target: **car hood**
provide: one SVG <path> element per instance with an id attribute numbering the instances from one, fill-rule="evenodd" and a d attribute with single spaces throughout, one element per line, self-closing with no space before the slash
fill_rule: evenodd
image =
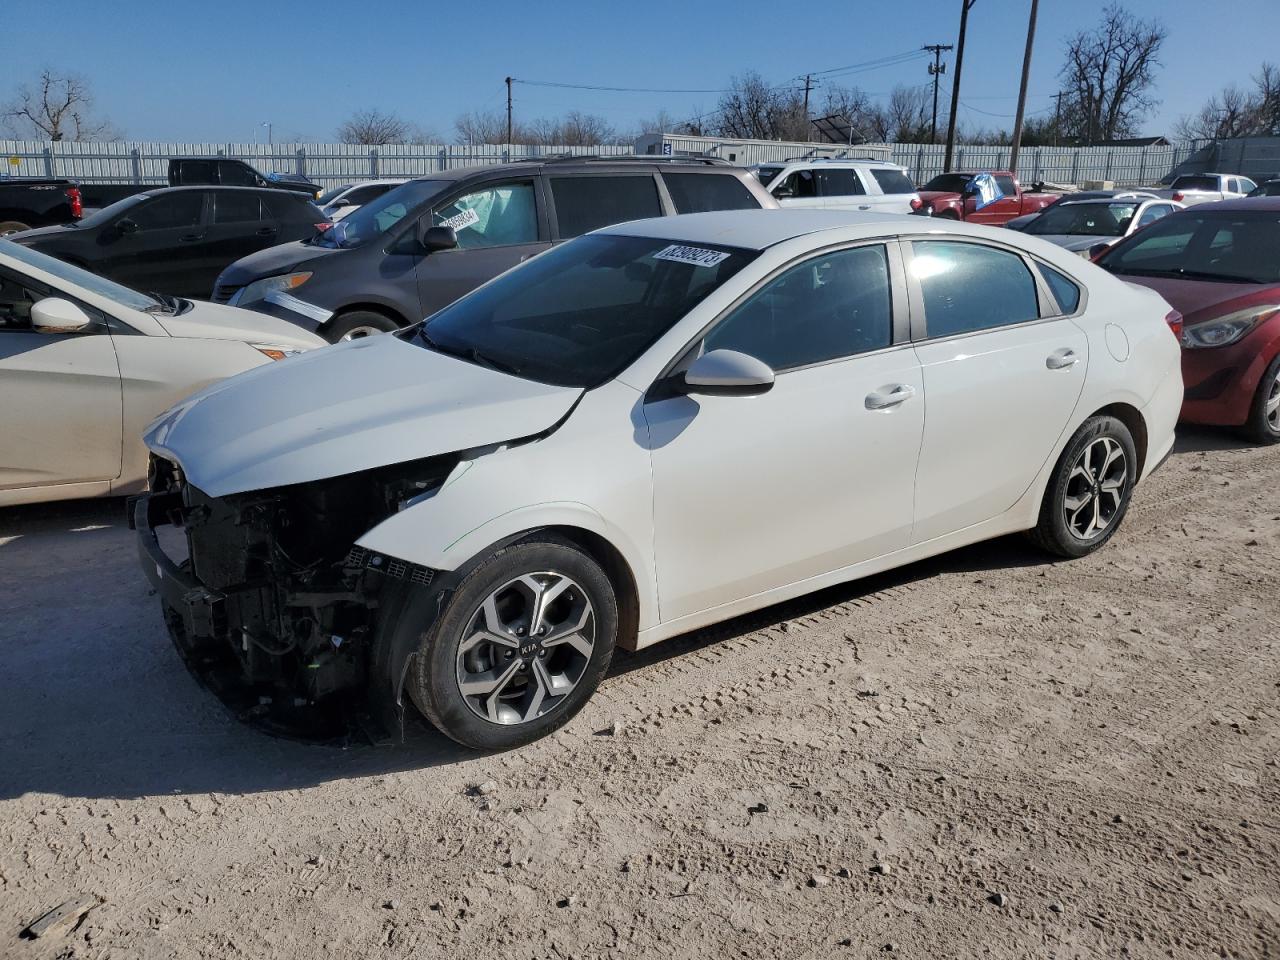
<path id="1" fill-rule="evenodd" d="M 73 232 L 73 225 L 69 224 L 56 225 L 33 228 L 9 235 L 5 238 L 16 242 L 34 246 L 50 238 L 55 237 L 65 236 Z"/>
<path id="2" fill-rule="evenodd" d="M 1173 308 L 1183 315 L 1184 321 L 1188 325 L 1212 319 L 1256 304 L 1280 303 L 1280 284 L 1260 284 L 1217 282 L 1161 277 L 1150 277 L 1121 275 L 1119 279 L 1154 290 L 1166 299 Z"/>
<path id="3" fill-rule="evenodd" d="M 254 252 L 234 262 L 224 270 L 217 280 L 218 285 L 233 284 L 242 286 L 259 279 L 293 271 L 308 262 L 343 251 L 339 248 L 323 247 L 307 244 L 302 241 L 292 241 Z"/>
<path id="4" fill-rule="evenodd" d="M 189 301 L 192 306 L 186 312 L 175 315 L 153 314 L 154 318 L 170 336 L 181 338 L 229 340 L 307 350 L 325 346 L 327 341 L 286 320 L 248 310 L 199 301 Z"/>
<path id="5" fill-rule="evenodd" d="M 552 427 L 569 412 L 584 391 L 522 379 L 428 350 L 393 335 L 364 338 L 269 364 L 211 386 L 182 402 L 153 422 L 143 438 L 152 450 L 179 463 L 190 483 L 214 497 L 317 480 L 526 437 Z"/>
<path id="6" fill-rule="evenodd" d="M 955 192 L 941 191 L 919 191 L 918 195 L 923 203 L 955 201 L 960 200 L 960 194 Z"/>

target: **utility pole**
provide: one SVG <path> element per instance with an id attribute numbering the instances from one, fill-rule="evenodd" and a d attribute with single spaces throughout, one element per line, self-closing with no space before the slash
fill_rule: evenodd
<path id="1" fill-rule="evenodd" d="M 956 58 L 947 141 L 944 162 L 944 172 L 950 172 L 954 151 L 957 128 L 957 117 L 963 57 L 965 44 L 968 12 L 977 0 L 961 0 L 962 9 L 956 53 Z"/>
<path id="2" fill-rule="evenodd" d="M 1055 102 L 1055 108 L 1053 134 L 1053 144 L 1056 148 L 1059 144 L 1059 137 L 1061 126 L 1061 103 L 1064 92 L 1060 91 L 1054 94 Z"/>
<path id="3" fill-rule="evenodd" d="M 1032 56 L 1038 8 L 1038 0 L 1031 0 L 1030 14 L 1021 77 L 1020 89 L 1015 118 L 1010 157 L 1010 171 L 1016 175 L 1017 171 L 1024 117 L 1030 65 Z"/>
<path id="4" fill-rule="evenodd" d="M 510 146 L 512 139 L 512 88 L 513 78 L 509 76 L 505 78 L 506 90 L 506 143 Z"/>
<path id="5" fill-rule="evenodd" d="M 952 45 L 934 44 L 936 45 L 925 45 L 922 49 L 934 54 L 934 62 L 929 65 L 929 72 L 933 79 L 933 92 L 932 115 L 930 144 L 935 144 L 937 140 L 937 122 L 939 79 L 940 75 L 944 73 L 947 65 L 940 63 L 941 52 L 954 50 Z"/>
<path id="6" fill-rule="evenodd" d="M 813 86 L 811 75 L 805 75 L 804 98 L 804 113 L 806 124 L 808 123 L 810 118 L 809 107 L 810 92 Z"/>

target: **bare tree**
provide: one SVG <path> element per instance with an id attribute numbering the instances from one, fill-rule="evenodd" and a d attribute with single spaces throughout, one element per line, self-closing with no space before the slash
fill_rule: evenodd
<path id="1" fill-rule="evenodd" d="M 880 109 L 863 90 L 855 87 L 851 88 L 832 86 L 826 89 L 820 110 L 822 116 L 837 118 L 851 127 L 851 140 L 856 143 L 874 139 L 880 139 L 883 125 Z"/>
<path id="2" fill-rule="evenodd" d="M 560 143 L 567 146 L 579 146 L 598 145 L 611 142 L 615 137 L 616 133 L 613 127 L 602 117 L 577 111 L 570 111 L 560 124 Z"/>
<path id="3" fill-rule="evenodd" d="M 454 125 L 459 142 L 477 144 L 503 144 L 506 140 L 506 120 L 504 115 L 493 111 L 473 111 L 456 117 Z M 513 130 L 513 138 L 518 142 L 522 142 L 520 137 Z"/>
<path id="4" fill-rule="evenodd" d="M 1066 62 L 1061 71 L 1067 93 L 1064 99 L 1064 115 L 1072 119 L 1075 135 L 1086 143 L 1132 135 L 1142 120 L 1157 102 L 1151 94 L 1160 49 L 1167 35 L 1166 28 L 1157 20 L 1141 20 L 1114 2 L 1104 10 L 1102 23 L 1092 31 L 1080 31 L 1066 42 Z"/>
<path id="5" fill-rule="evenodd" d="M 1174 127 L 1176 135 L 1189 139 L 1215 139 L 1244 136 L 1280 135 L 1280 68 L 1265 62 L 1253 78 L 1254 89 L 1243 90 L 1233 85 L 1216 94 L 1195 114 L 1181 118 Z"/>
<path id="6" fill-rule="evenodd" d="M 804 114 L 803 99 L 796 89 L 769 87 L 758 73 L 749 72 L 732 79 L 729 91 L 721 96 L 715 118 L 710 118 L 715 131 L 721 136 L 781 140 L 810 140 L 810 125 Z"/>
<path id="7" fill-rule="evenodd" d="M 94 98 L 88 81 L 78 74 L 59 74 L 46 68 L 35 83 L 19 85 L 15 96 L 0 109 L 0 118 L 15 135 L 31 134 L 36 139 L 84 141 L 89 140 L 119 140 L 121 134 L 107 121 L 93 117 Z"/>
<path id="8" fill-rule="evenodd" d="M 927 86 L 910 87 L 899 85 L 892 90 L 887 104 L 884 109 L 886 135 L 882 139 L 888 142 L 924 143 L 929 139 L 931 120 L 929 90 Z"/>
<path id="9" fill-rule="evenodd" d="M 339 126 L 337 133 L 339 142 L 347 144 L 378 145 L 405 143 L 409 141 L 411 127 L 409 123 L 396 115 L 383 112 L 375 108 L 365 108 L 357 111 Z"/>

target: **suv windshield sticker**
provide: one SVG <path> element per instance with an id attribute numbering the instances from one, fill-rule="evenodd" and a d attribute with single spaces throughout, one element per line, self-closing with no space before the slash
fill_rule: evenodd
<path id="1" fill-rule="evenodd" d="M 452 228 L 457 231 L 473 225 L 479 222 L 480 218 L 475 209 L 466 209 L 459 213 L 440 221 L 439 226 L 448 227 Z"/>
<path id="2" fill-rule="evenodd" d="M 676 244 L 673 244 L 654 254 L 654 259 L 708 267 L 717 265 L 729 257 L 729 253 L 714 250 Z"/>

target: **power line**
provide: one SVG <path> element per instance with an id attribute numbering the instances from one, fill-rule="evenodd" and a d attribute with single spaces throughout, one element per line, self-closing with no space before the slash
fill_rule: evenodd
<path id="1" fill-rule="evenodd" d="M 729 92 L 725 89 L 692 89 L 670 88 L 637 88 L 531 80 L 512 78 L 513 83 L 529 86 L 560 88 L 610 92 L 637 93 L 705 94 L 717 94 Z"/>

